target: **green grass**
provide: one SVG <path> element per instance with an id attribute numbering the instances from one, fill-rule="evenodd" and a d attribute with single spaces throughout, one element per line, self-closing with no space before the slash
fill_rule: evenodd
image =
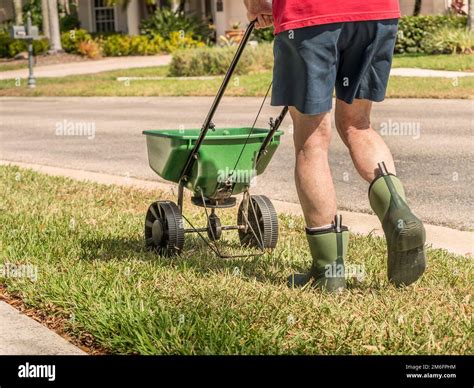
<path id="1" fill-rule="evenodd" d="M 395 55 L 393 61 L 393 67 L 417 68 L 438 70 L 459 71 L 474 71 L 474 55 L 435 55 L 413 54 L 405 54 L 403 55 Z"/>
<path id="2" fill-rule="evenodd" d="M 131 80 L 127 83 L 117 81 L 117 77 L 130 77 L 165 76 L 167 72 L 167 67 L 156 67 L 152 68 L 120 70 L 89 75 L 82 75 L 59 78 L 41 78 L 37 80 L 37 87 L 33 90 L 27 89 L 25 79 L 21 86 L 15 86 L 15 80 L 8 80 L 0 81 L 0 96 L 214 96 L 218 89 L 222 80 L 220 77 L 209 80 L 193 80 L 177 81 L 172 79 L 168 80 Z M 452 79 L 432 78 L 398 77 L 391 77 L 387 94 L 387 98 L 473 98 L 474 82 L 474 77 L 459 78 L 455 83 Z M 271 80 L 271 72 L 247 75 L 234 78 L 230 83 L 226 93 L 230 96 L 263 96 L 266 91 Z"/>
<path id="3" fill-rule="evenodd" d="M 113 353 L 172 354 L 473 354 L 472 309 L 470 299 L 473 281 L 471 259 L 455 256 L 440 250 L 428 250 L 428 270 L 418 284 L 399 290 L 386 283 L 385 242 L 375 237 L 352 236 L 347 264 L 365 264 L 366 278 L 361 282 L 351 282 L 350 290 L 339 295 L 330 295 L 312 290 L 289 290 L 284 283 L 289 273 L 307 268 L 309 258 L 301 219 L 280 215 L 281 232 L 279 244 L 274 253 L 256 258 L 223 260 L 211 256 L 198 237 L 188 237 L 184 255 L 174 259 L 164 259 L 144 250 L 142 235 L 144 216 L 148 205 L 157 198 L 171 198 L 168 194 L 121 187 L 79 182 L 64 178 L 50 177 L 15 167 L 0 167 L 0 262 L 37 265 L 39 277 L 36 282 L 23 278 L 0 278 L 10 294 L 18 295 L 29 306 L 49 315 L 55 314 L 67 318 L 66 329 L 71 336 L 80 337 L 82 333 L 90 333 L 98 344 Z M 205 222 L 202 213 L 188 206 L 185 212 L 198 224 Z M 232 251 L 240 251 L 235 235 L 230 231 L 226 235 Z M 225 210 L 222 216 L 226 224 L 235 221 L 235 209 Z"/>
<path id="4" fill-rule="evenodd" d="M 0 72 L 7 71 L 24 69 L 28 68 L 28 65 L 24 63 L 16 63 L 0 62 Z"/>

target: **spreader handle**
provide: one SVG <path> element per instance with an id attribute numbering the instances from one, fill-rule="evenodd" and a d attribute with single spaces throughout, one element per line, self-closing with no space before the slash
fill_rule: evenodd
<path id="1" fill-rule="evenodd" d="M 257 156 L 256 162 L 256 166 L 258 166 L 258 164 L 263 156 L 266 154 L 266 150 L 268 145 L 271 141 L 274 135 L 279 128 L 284 119 L 287 114 L 289 109 L 286 105 L 282 110 L 280 114 L 275 121 L 271 124 L 271 128 L 269 132 L 263 142 Z"/>
<path id="2" fill-rule="evenodd" d="M 192 168 L 197 156 L 200 147 L 208 131 L 214 115 L 223 96 L 230 80 L 235 70 L 246 45 L 256 24 L 256 20 L 252 20 L 249 24 L 239 45 L 232 61 L 216 96 L 202 127 L 200 134 L 181 174 L 180 181 L 185 180 Z"/>

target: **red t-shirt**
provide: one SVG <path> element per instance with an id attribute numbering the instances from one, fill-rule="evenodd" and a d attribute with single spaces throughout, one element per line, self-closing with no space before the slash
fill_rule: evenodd
<path id="1" fill-rule="evenodd" d="M 275 29 L 275 34 L 283 31 L 315 25 L 344 22 L 374 20 L 391 19 L 400 17 L 399 0 L 273 0 L 273 13 Z"/>

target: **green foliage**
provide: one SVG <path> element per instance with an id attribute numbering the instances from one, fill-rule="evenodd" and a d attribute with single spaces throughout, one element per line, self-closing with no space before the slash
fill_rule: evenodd
<path id="1" fill-rule="evenodd" d="M 103 38 L 103 52 L 105 56 L 116 56 L 139 55 L 152 55 L 163 51 L 163 41 L 161 37 L 157 37 L 150 39 L 145 36 L 132 36 L 115 34 Z"/>
<path id="2" fill-rule="evenodd" d="M 424 48 L 425 38 L 432 36 L 436 32 L 444 28 L 450 28 L 454 30 L 463 30 L 467 24 L 467 18 L 462 16 L 453 16 L 455 15 L 445 16 L 438 15 L 434 16 L 406 16 L 401 18 L 399 22 L 399 31 L 395 51 L 397 53 L 415 53 L 432 52 L 433 48 L 436 44 L 431 39 L 429 48 Z M 253 34 L 255 39 L 260 42 L 265 41 L 271 42 L 274 38 L 273 33 L 273 28 L 255 30 Z M 465 36 L 459 31 L 455 34 L 453 33 L 450 39 L 456 37 L 465 41 Z M 443 36 L 437 36 L 442 41 L 438 44 L 445 47 L 444 40 L 445 42 L 447 33 Z M 437 49 L 434 52 L 439 52 Z"/>
<path id="3" fill-rule="evenodd" d="M 125 35 L 115 34 L 116 35 L 111 35 L 103 39 L 103 51 L 105 56 L 125 56 L 130 55 L 131 50 L 130 46 L 131 40 L 130 36 Z"/>
<path id="4" fill-rule="evenodd" d="M 474 50 L 474 32 L 471 32 L 467 29 L 453 28 L 445 27 L 432 34 L 426 36 L 423 42 L 423 48 L 427 53 L 434 54 L 471 54 Z"/>
<path id="5" fill-rule="evenodd" d="M 11 58 L 15 57 L 19 53 L 27 51 L 27 43 L 25 40 L 13 39 L 6 33 L 2 33 L 0 36 L 0 57 L 5 58 Z M 40 55 L 46 53 L 49 48 L 49 41 L 44 38 L 42 39 L 33 41 L 33 49 L 35 55 Z"/>
<path id="6" fill-rule="evenodd" d="M 191 34 L 184 34 L 181 32 L 175 31 L 170 34 L 168 39 L 164 39 L 164 51 L 169 52 L 173 52 L 179 49 L 190 49 L 194 48 L 205 47 L 205 43 L 204 43 L 193 38 Z"/>
<path id="7" fill-rule="evenodd" d="M 167 39 L 166 39 L 160 35 L 154 35 L 150 37 L 145 35 L 135 36 L 116 34 L 111 35 L 101 38 L 104 56 L 150 55 L 162 52 L 172 52 L 178 49 L 202 47 L 205 44 L 192 38 L 190 34 L 182 36 L 180 32 L 172 32 Z"/>
<path id="8" fill-rule="evenodd" d="M 151 37 L 157 34 L 161 35 L 166 40 L 171 39 L 174 34 L 182 32 L 193 39 L 200 41 L 209 42 L 212 33 L 208 25 L 199 18 L 185 15 L 171 11 L 170 9 L 165 8 L 163 9 L 157 9 L 155 13 L 141 23 L 141 32 Z"/>
<path id="9" fill-rule="evenodd" d="M 68 53 L 77 54 L 79 53 L 79 47 L 82 42 L 86 42 L 92 40 L 92 36 L 84 29 L 75 29 L 68 31 L 61 33 L 61 42 L 63 50 Z"/>
<path id="10" fill-rule="evenodd" d="M 310 261 L 303 218 L 279 215 L 280 242 L 275 250 L 256 257 L 223 260 L 214 256 L 198 236 L 187 235 L 187 245 L 182 255 L 171 260 L 144 250 L 143 223 L 147 205 L 156 199 L 175 200 L 169 192 L 81 182 L 67 178 L 47 176 L 13 166 L 0 167 L 0 191 L 2 195 L 0 222 L 0 265 L 27 265 L 37 269 L 37 281 L 24 276 L 0 276 L 0 285 L 4 294 L 20 296 L 27 307 L 46 320 L 55 317 L 61 320 L 68 335 L 89 344 L 96 344 L 115 354 L 180 354 L 256 355 L 269 354 L 472 354 L 472 306 L 473 258 L 452 255 L 444 250 L 427 249 L 429 268 L 417 284 L 399 289 L 389 285 L 386 279 L 386 246 L 383 238 L 352 234 L 346 263 L 364 267 L 364 279 L 349 278 L 350 288 L 342 294 L 327 294 L 308 288 L 301 290 L 290 289 L 285 285 L 288 274 L 307 269 Z M 250 249 L 241 249 L 236 233 L 229 232 L 224 235 L 226 252 L 233 254 L 250 254 Z M 185 201 L 185 212 L 198 225 L 205 225 L 205 215 Z M 225 225 L 234 224 L 236 209 L 221 209 L 219 216 Z"/>
<path id="11" fill-rule="evenodd" d="M 467 17 L 453 16 L 406 16 L 400 19 L 398 36 L 395 48 L 395 53 L 412 53 L 427 52 L 424 46 L 424 42 L 425 38 L 439 30 L 446 27 L 454 29 L 462 29 L 466 27 L 467 21 Z"/>
<path id="12" fill-rule="evenodd" d="M 60 31 L 69 31 L 75 29 L 79 29 L 80 27 L 80 23 L 77 12 L 75 11 L 70 13 L 72 14 L 67 14 L 60 18 L 59 23 L 60 21 Z"/>
<path id="13" fill-rule="evenodd" d="M 58 1 L 58 11 L 59 15 L 63 15 L 59 18 L 60 30 L 62 32 L 72 30 L 80 27 L 80 22 L 78 18 L 77 9 L 74 1 L 70 1 L 69 7 L 70 11 L 70 14 L 67 14 L 62 8 L 62 4 Z M 30 0 L 23 6 L 23 10 L 24 24 L 26 25 L 27 16 L 27 12 L 30 11 L 32 18 L 32 24 L 38 27 L 42 32 L 42 23 L 43 19 L 41 5 L 41 0 Z"/>
<path id="14" fill-rule="evenodd" d="M 253 32 L 253 38 L 259 42 L 272 42 L 274 38 L 274 29 L 275 28 L 271 27 L 270 28 L 260 29 L 255 29 Z"/>
<path id="15" fill-rule="evenodd" d="M 179 50 L 174 53 L 169 72 L 170 76 L 196 76 L 219 75 L 225 73 L 235 53 L 236 48 L 231 46 L 226 47 L 205 47 L 189 50 Z M 271 69 L 273 61 L 272 46 L 268 44 L 261 44 L 257 47 L 249 47 L 244 53 L 236 70 L 236 74 L 246 74 L 255 73 Z"/>
<path id="16" fill-rule="evenodd" d="M 27 23 L 27 13 L 31 11 L 31 14 L 32 24 L 36 26 L 41 30 L 42 26 L 42 17 L 41 4 L 41 0 L 33 0 L 26 2 L 24 6 L 23 7 L 23 22 L 25 26 Z"/>

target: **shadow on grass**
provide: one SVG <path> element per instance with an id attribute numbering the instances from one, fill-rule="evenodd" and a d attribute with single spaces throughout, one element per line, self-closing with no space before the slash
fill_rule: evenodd
<path id="1" fill-rule="evenodd" d="M 191 270 L 195 272 L 204 274 L 215 273 L 227 273 L 240 276 L 249 280 L 255 279 L 260 282 L 281 285 L 285 280 L 282 275 L 277 273 L 274 267 L 284 266 L 278 256 L 278 251 L 261 254 L 258 250 L 242 247 L 235 241 L 218 242 L 221 253 L 231 255 L 250 255 L 246 257 L 219 258 L 199 236 L 187 236 L 185 248 L 181 255 L 169 258 L 161 256 L 155 252 L 147 249 L 142 238 L 112 237 L 80 240 L 81 252 L 80 259 L 88 261 L 133 260 L 152 262 L 159 266 L 169 266 L 176 269 Z"/>
<path id="2" fill-rule="evenodd" d="M 225 273 L 241 277 L 250 281 L 256 280 L 262 283 L 280 286 L 287 283 L 287 277 L 294 273 L 303 273 L 309 269 L 308 265 L 288 266 L 288 262 L 285 263 L 278 249 L 261 254 L 259 250 L 242 247 L 237 240 L 223 241 L 219 242 L 219 248 L 223 254 L 236 255 L 249 255 L 245 257 L 219 258 L 199 236 L 187 235 L 185 247 L 181 255 L 170 258 L 161 256 L 155 252 L 147 250 L 143 239 L 139 237 L 112 237 L 96 239 L 85 239 L 80 242 L 82 252 L 80 258 L 84 260 L 94 261 L 125 260 L 135 260 L 145 262 L 152 262 L 158 266 L 172 268 L 185 271 L 191 270 L 204 275 L 214 273 Z M 375 291 L 386 288 L 386 284 L 377 280 L 368 282 L 348 281 L 347 286 L 348 290 L 364 290 L 369 288 Z"/>

